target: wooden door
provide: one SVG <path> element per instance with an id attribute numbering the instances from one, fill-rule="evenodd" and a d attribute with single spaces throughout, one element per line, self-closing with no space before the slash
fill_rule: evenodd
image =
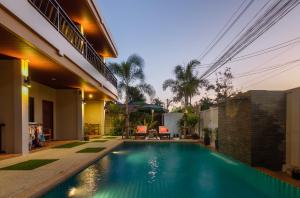
<path id="1" fill-rule="evenodd" d="M 47 140 L 49 140 L 53 139 L 54 135 L 53 130 L 53 102 L 43 100 L 42 102 L 43 112 L 43 127 L 45 135 Z"/>

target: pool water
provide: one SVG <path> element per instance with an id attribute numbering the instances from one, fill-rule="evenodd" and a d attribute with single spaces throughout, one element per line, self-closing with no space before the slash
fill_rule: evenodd
<path id="1" fill-rule="evenodd" d="M 112 152 L 87 168 L 58 186 L 44 196 L 45 198 L 70 197 L 120 198 L 229 198 L 285 198 L 291 197 L 300 198 L 300 190 L 288 184 L 266 175 L 244 164 L 214 152 L 195 144 L 171 143 L 124 143 Z"/>

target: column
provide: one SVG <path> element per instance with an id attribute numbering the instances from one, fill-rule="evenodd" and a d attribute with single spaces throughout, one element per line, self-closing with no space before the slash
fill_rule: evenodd
<path id="1" fill-rule="evenodd" d="M 29 152 L 28 143 L 29 145 L 28 122 L 28 101 L 29 89 L 24 80 L 29 75 L 28 68 L 28 61 L 22 60 L 17 60 L 14 59 L 10 60 L 0 60 L 0 94 L 1 92 L 0 101 L 0 123 L 4 123 L 6 125 L 3 129 L 3 150 L 8 153 L 18 153 L 25 154 Z"/>

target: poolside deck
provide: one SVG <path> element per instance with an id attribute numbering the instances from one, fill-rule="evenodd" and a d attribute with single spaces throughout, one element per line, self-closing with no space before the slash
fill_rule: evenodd
<path id="1" fill-rule="evenodd" d="M 103 156 L 111 150 L 120 145 L 123 141 L 119 138 L 115 139 L 109 139 L 105 142 L 91 142 L 71 148 L 55 149 L 48 149 L 28 154 L 29 155 L 15 157 L 0 161 L 0 168 L 6 167 L 12 165 L 29 160 L 36 159 L 58 159 L 57 161 L 33 170 L 0 170 L 0 192 L 0 197 L 6 198 L 11 197 L 38 197 L 53 187 L 58 183 L 63 181 L 67 178 L 79 171 Z M 106 149 L 98 153 L 76 153 L 76 152 L 89 147 L 105 147 Z"/>

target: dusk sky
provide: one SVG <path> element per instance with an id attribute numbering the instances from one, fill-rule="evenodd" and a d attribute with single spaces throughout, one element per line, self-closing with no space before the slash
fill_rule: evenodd
<path id="1" fill-rule="evenodd" d="M 192 59 L 199 59 L 201 54 L 222 28 L 241 4 L 244 0 L 126 0 L 97 0 L 106 23 L 112 34 L 118 49 L 119 55 L 118 59 L 109 59 L 108 62 L 119 62 L 127 59 L 128 56 L 135 53 L 144 58 L 146 65 L 145 69 L 146 81 L 154 86 L 158 97 L 164 101 L 168 98 L 172 98 L 172 94 L 168 91 L 164 92 L 162 89 L 162 84 L 164 80 L 174 77 L 173 72 L 174 67 L 179 64 L 185 64 Z M 251 89 L 260 89 L 277 90 L 294 88 L 300 86 L 300 80 L 299 76 L 300 68 L 296 63 L 279 69 L 239 78 L 234 80 L 235 88 L 244 91 Z M 239 56 L 260 50 L 296 38 L 300 36 L 300 28 L 299 24 L 300 12 L 300 7 L 297 7 L 283 19 L 244 51 L 237 56 Z M 298 43 L 291 46 L 261 56 L 225 65 L 231 67 L 234 75 L 237 76 L 249 71 L 259 71 L 263 68 L 295 60 L 300 58 L 300 45 Z M 212 52 L 201 61 L 204 64 L 213 62 L 224 48 L 256 13 L 268 0 L 256 0 L 238 22 L 212 51 Z M 199 74 L 204 72 L 206 68 L 199 68 Z M 209 79 L 214 80 L 214 75 Z"/>

